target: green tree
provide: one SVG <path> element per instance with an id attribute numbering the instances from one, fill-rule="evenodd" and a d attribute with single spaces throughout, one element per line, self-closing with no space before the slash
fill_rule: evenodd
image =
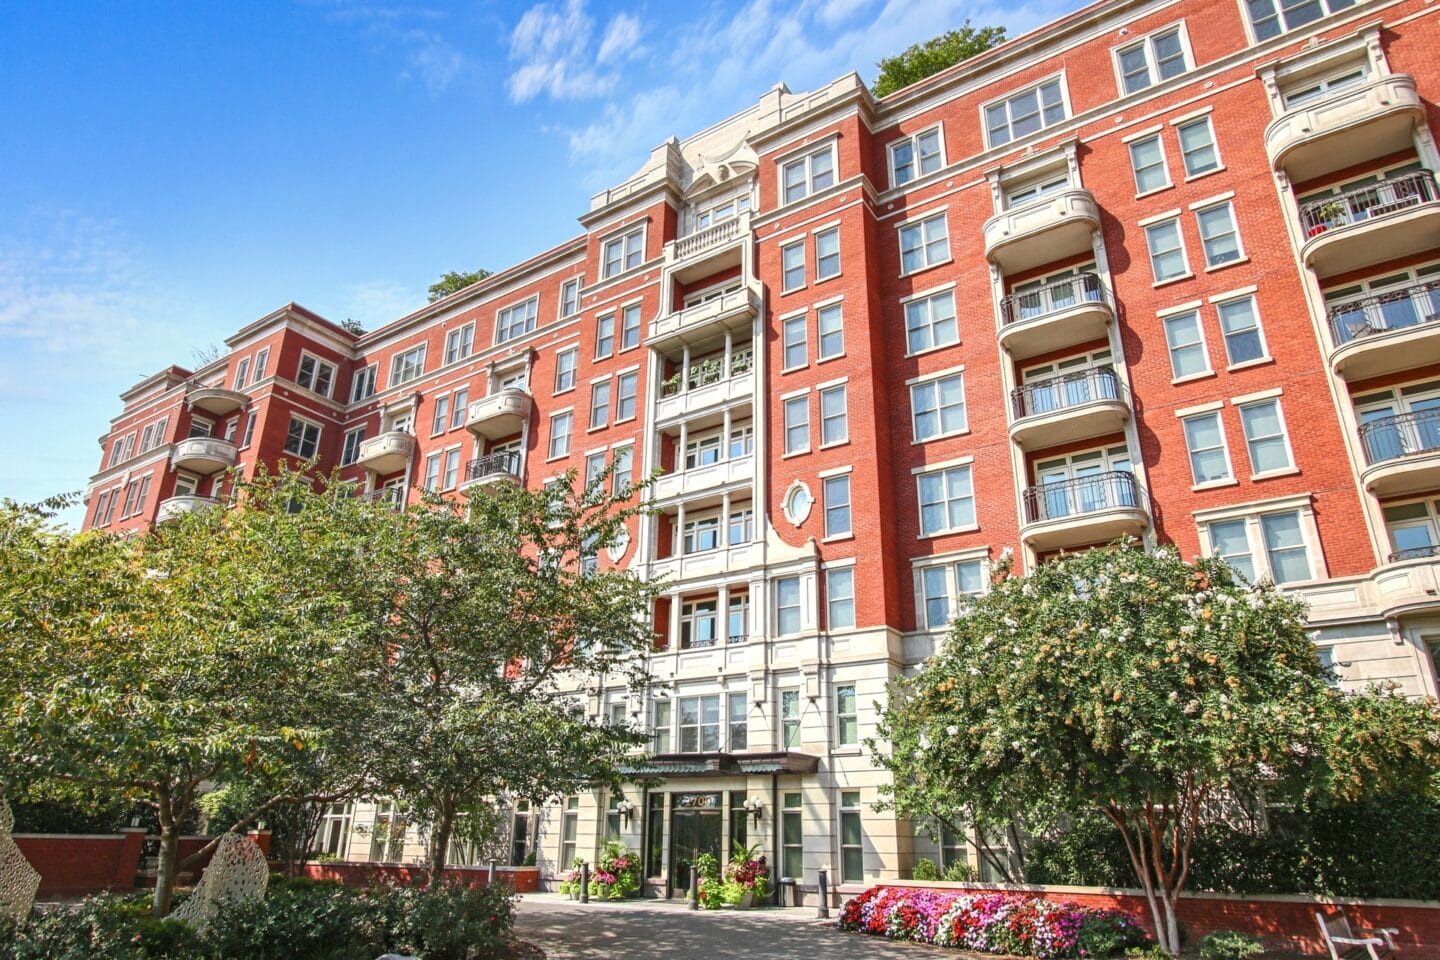
<path id="1" fill-rule="evenodd" d="M 1007 32 L 1003 26 L 973 27 L 968 18 L 958 30 L 952 30 L 926 41 L 917 43 L 898 54 L 881 59 L 878 64 L 879 73 L 871 88 L 875 97 L 883 97 L 983 52 L 1005 41 Z"/>
<path id="2" fill-rule="evenodd" d="M 428 301 L 432 303 L 489 277 L 492 273 L 484 268 L 471 272 L 450 271 L 443 274 L 438 281 L 428 287 Z"/>
<path id="3" fill-rule="evenodd" d="M 1146 893 L 1159 942 L 1173 954 L 1180 948 L 1174 906 L 1189 877 L 1197 830 L 1218 806 L 1262 792 L 1268 797 L 1351 800 L 1403 790 L 1426 791 L 1440 756 L 1440 714 L 1434 706 L 1383 693 L 1346 694 L 1331 688 L 1306 631 L 1303 604 L 1265 584 L 1253 588 L 1239 582 L 1225 563 L 1212 558 L 1186 563 L 1169 547 L 1148 553 L 1119 546 L 1059 558 L 1022 578 L 1009 576 L 1004 563 L 990 592 L 964 607 L 944 647 L 915 679 L 896 682 L 879 730 L 889 749 L 870 744 L 877 760 L 894 774 L 892 805 L 903 815 L 956 818 L 964 810 L 983 823 L 1007 822 L 1019 815 L 1039 824 L 1097 812 L 1119 830 L 1137 879 Z"/>

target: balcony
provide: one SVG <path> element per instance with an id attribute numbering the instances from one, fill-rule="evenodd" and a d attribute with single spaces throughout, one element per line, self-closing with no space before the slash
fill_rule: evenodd
<path id="1" fill-rule="evenodd" d="M 714 577 L 729 574 L 749 568 L 761 562 L 759 544 L 746 543 L 687 555 L 666 557 L 652 561 L 650 568 L 652 578 L 659 579 L 679 580 Z"/>
<path id="2" fill-rule="evenodd" d="M 713 357 L 691 364 L 687 374 L 678 373 L 662 383 L 656 411 L 656 423 L 672 422 L 754 397 L 754 378 L 751 374 L 753 361 L 753 349 L 748 348 L 731 353 L 728 376 L 724 367 L 724 357 Z"/>
<path id="3" fill-rule="evenodd" d="M 744 245 L 750 241 L 750 215 L 747 211 L 733 218 L 695 232 L 687 236 L 667 242 L 664 249 L 665 267 L 679 283 L 688 283 L 742 262 Z"/>
<path id="4" fill-rule="evenodd" d="M 1434 559 L 1440 558 L 1440 544 L 1432 544 L 1427 546 L 1417 547 L 1390 553 L 1387 558 L 1387 563 L 1392 564 L 1415 560 Z"/>
<path id="5" fill-rule="evenodd" d="M 416 446 L 415 437 L 407 431 L 399 430 L 391 430 L 361 443 L 356 464 L 379 475 L 386 475 L 402 471 L 410 462 Z"/>
<path id="6" fill-rule="evenodd" d="M 216 416 L 222 416 L 243 408 L 248 402 L 248 396 L 241 392 L 217 386 L 196 388 L 189 391 L 186 396 L 186 402 L 192 410 L 197 409 Z"/>
<path id="7" fill-rule="evenodd" d="M 496 483 L 521 484 L 521 455 L 518 450 L 496 452 L 470 461 L 466 465 L 463 479 L 459 486 L 462 491 Z"/>
<path id="8" fill-rule="evenodd" d="M 1092 233 L 1100 228 L 1098 207 L 1091 192 L 1083 189 L 1067 189 L 993 216 L 982 225 L 986 257 L 1006 274 L 1013 274 L 1079 254 L 1093 250 Z"/>
<path id="9" fill-rule="evenodd" d="M 1376 419 L 1363 424 L 1358 431 L 1367 467 L 1363 470 L 1361 479 L 1367 489 L 1378 497 L 1389 497 L 1429 491 L 1440 488 L 1440 408 L 1431 408 Z"/>
<path id="10" fill-rule="evenodd" d="M 1440 247 L 1440 211 L 1434 174 L 1428 171 L 1418 171 L 1340 194 L 1311 201 L 1300 208 L 1301 229 L 1306 238 L 1301 249 L 1302 261 L 1320 276 L 1327 277 Z"/>
<path id="11" fill-rule="evenodd" d="M 1413 147 L 1413 131 L 1417 122 L 1423 123 L 1424 107 L 1411 76 L 1398 74 L 1379 78 L 1360 86 L 1341 89 L 1320 101 L 1291 110 L 1272 121 L 1265 131 L 1266 147 L 1273 169 L 1284 171 L 1292 182 L 1304 182 Z"/>
<path id="12" fill-rule="evenodd" d="M 663 475 L 656 480 L 654 490 L 654 499 L 662 501 L 695 496 L 720 490 L 727 487 L 752 482 L 754 475 L 753 454 Z"/>
<path id="13" fill-rule="evenodd" d="M 1330 361 L 1335 373 L 1352 381 L 1356 381 L 1401 371 L 1428 363 L 1440 353 L 1440 280 L 1335 305 L 1330 309 L 1330 327 L 1335 348 L 1331 352 Z"/>
<path id="14" fill-rule="evenodd" d="M 522 388 L 508 387 L 470 403 L 467 409 L 466 428 L 478 436 L 494 440 L 519 433 L 530 419 L 533 402 L 530 394 Z"/>
<path id="15" fill-rule="evenodd" d="M 1086 272 L 1052 283 L 1040 288 L 1009 294 L 1001 300 L 998 336 L 1001 345 L 1015 360 L 1023 360 L 1040 354 L 1104 339 L 1114 315 L 1107 292 L 1098 275 Z"/>
<path id="16" fill-rule="evenodd" d="M 728 330 L 748 341 L 753 335 L 753 322 L 758 310 L 758 296 L 753 287 L 747 285 L 683 309 L 662 315 L 652 323 L 649 345 L 661 349 L 678 349 L 681 345 L 711 341 Z"/>
<path id="17" fill-rule="evenodd" d="M 237 459 L 237 449 L 235 444 L 223 439 L 207 437 L 192 437 L 177 442 L 171 456 L 171 463 L 177 469 L 181 469 L 205 475 L 211 474 L 234 466 Z"/>
<path id="18" fill-rule="evenodd" d="M 1032 450 L 1116 433 L 1122 430 L 1130 414 L 1127 391 L 1112 368 L 1107 366 L 1026 383 L 1012 390 L 1010 437 L 1015 444 Z"/>
<path id="19" fill-rule="evenodd" d="M 219 506 L 219 501 L 215 498 L 192 495 L 176 495 L 161 501 L 158 506 L 156 518 L 156 523 L 163 523 L 174 520 L 189 514 L 197 513 Z"/>
<path id="20" fill-rule="evenodd" d="M 1044 551 L 1106 543 L 1125 535 L 1139 536 L 1148 525 L 1147 494 L 1128 471 L 1111 471 L 1028 487 L 1023 493 L 1024 522 L 1021 529 L 1021 537 L 1033 550 Z"/>

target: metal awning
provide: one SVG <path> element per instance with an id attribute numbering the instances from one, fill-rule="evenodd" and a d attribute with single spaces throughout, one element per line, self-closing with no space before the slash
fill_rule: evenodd
<path id="1" fill-rule="evenodd" d="M 778 775 L 807 774 L 817 772 L 819 756 L 790 751 L 733 753 L 717 752 L 652 755 L 621 766 L 619 772 L 628 779 L 637 780 L 673 777 L 711 777 L 774 774 Z"/>

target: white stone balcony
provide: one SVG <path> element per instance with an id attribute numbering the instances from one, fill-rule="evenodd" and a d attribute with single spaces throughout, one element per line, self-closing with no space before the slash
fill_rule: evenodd
<path id="1" fill-rule="evenodd" d="M 365 441 L 361 444 L 356 464 L 380 476 L 401 472 L 410 462 L 416 446 L 415 437 L 407 431 L 392 430 Z"/>
<path id="2" fill-rule="evenodd" d="M 1001 346 L 1016 360 L 1023 360 L 1036 355 L 1103 339 L 1113 318 L 1113 310 L 1105 286 L 1098 275 L 1088 272 L 1058 280 L 1039 288 L 1009 294 L 1001 300 L 998 335 Z"/>
<path id="3" fill-rule="evenodd" d="M 1024 513 L 1020 536 L 1033 549 L 1040 552 L 1108 543 L 1122 536 L 1139 536 L 1148 526 L 1147 494 L 1128 471 L 1112 471 L 1028 487 L 1023 494 Z"/>
<path id="4" fill-rule="evenodd" d="M 708 365 L 704 362 L 692 364 L 691 375 L 663 384 L 656 408 L 656 423 L 662 425 L 672 423 L 737 404 L 753 400 L 755 379 L 752 370 L 753 352 L 748 349 L 731 354 L 730 376 L 723 377 L 723 357 L 713 358 L 714 362 Z"/>
<path id="5" fill-rule="evenodd" d="M 1300 208 L 1300 226 L 1305 239 L 1301 251 L 1302 261 L 1323 278 L 1440 248 L 1440 196 L 1433 172 L 1417 171 L 1340 194 L 1313 200 Z"/>
<path id="6" fill-rule="evenodd" d="M 1111 366 L 1099 368 L 1028 382 L 1012 390 L 1010 436 L 1017 445 L 1033 450 L 1117 433 L 1123 430 L 1130 413 L 1128 393 Z"/>
<path id="7" fill-rule="evenodd" d="M 171 457 L 171 463 L 175 468 L 190 471 L 204 475 L 208 475 L 234 466 L 237 459 L 237 446 L 232 442 L 218 438 L 204 437 L 190 437 L 175 444 Z"/>
<path id="8" fill-rule="evenodd" d="M 660 316 L 651 325 L 649 345 L 661 349 L 669 348 L 678 349 L 681 344 L 712 341 L 729 329 L 747 341 L 751 338 L 759 303 L 758 293 L 749 284 L 704 302 Z"/>
<path id="9" fill-rule="evenodd" d="M 1093 195 L 1086 189 L 1066 189 L 1002 212 L 988 219 L 982 227 L 986 257 L 1008 275 L 1093 250 L 1092 234 L 1099 229 L 1099 210 Z"/>
<path id="10" fill-rule="evenodd" d="M 1333 349 L 1330 354 L 1330 362 L 1335 373 L 1353 382 L 1400 372 L 1430 363 L 1440 355 L 1440 281 L 1433 281 L 1369 297 L 1335 304 L 1329 310 Z"/>
<path id="11" fill-rule="evenodd" d="M 750 214 L 746 212 L 730 219 L 666 243 L 664 252 L 665 266 L 680 283 L 687 283 L 722 269 L 738 264 L 742 261 L 744 244 L 750 242 Z"/>
<path id="12" fill-rule="evenodd" d="M 242 392 L 221 387 L 201 387 L 190 390 L 186 395 L 186 401 L 191 409 L 198 409 L 213 415 L 222 416 L 243 408 L 248 402 L 248 396 Z"/>
<path id="13" fill-rule="evenodd" d="M 1366 488 L 1377 497 L 1385 498 L 1440 490 L 1440 408 L 1413 411 L 1375 419 L 1361 425 L 1359 433 L 1366 464 L 1361 477 Z"/>
<path id="14" fill-rule="evenodd" d="M 1266 147 L 1273 169 L 1285 171 L 1292 182 L 1304 182 L 1410 148 L 1416 123 L 1424 123 L 1425 110 L 1412 76 L 1394 73 L 1355 87 L 1345 87 L 1312 104 L 1305 104 L 1281 115 L 1271 122 L 1265 132 Z"/>
<path id="15" fill-rule="evenodd" d="M 747 543 L 681 556 L 674 556 L 651 561 L 651 577 L 672 580 L 685 580 L 715 577 L 746 569 L 759 562 L 758 544 Z"/>
<path id="16" fill-rule="evenodd" d="M 533 404 L 532 396 L 523 388 L 507 387 L 487 396 L 471 402 L 467 408 L 466 425 L 467 429 L 479 436 L 493 440 L 519 433 L 530 417 Z"/>
<path id="17" fill-rule="evenodd" d="M 653 496 L 657 501 L 664 501 L 695 496 L 750 482 L 754 476 L 754 454 L 664 475 L 656 479 Z"/>
<path id="18" fill-rule="evenodd" d="M 176 495 L 161 501 L 157 510 L 156 523 L 163 523 L 174 520 L 186 515 L 196 513 L 217 507 L 220 502 L 214 498 L 192 495 Z"/>

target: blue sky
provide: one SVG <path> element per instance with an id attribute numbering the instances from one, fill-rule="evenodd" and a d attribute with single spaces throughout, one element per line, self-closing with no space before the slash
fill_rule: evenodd
<path id="1" fill-rule="evenodd" d="M 686 136 L 746 106 L 777 81 L 805 91 L 853 69 L 871 81 L 877 59 L 964 22 L 1005 24 L 1013 36 L 1078 7 L 1076 0 L 959 3 L 948 0 L 760 0 L 687 4 L 558 0 L 542 3 L 374 3 L 328 0 L 119 4 L 45 0 L 0 2 L 0 495 L 27 500 L 81 487 L 99 462 L 98 438 L 128 386 L 293 299 L 331 318 L 375 326 L 423 304 L 426 286 L 447 269 L 502 268 L 579 232 L 576 220 L 594 191 L 624 180 L 667 135 Z"/>

